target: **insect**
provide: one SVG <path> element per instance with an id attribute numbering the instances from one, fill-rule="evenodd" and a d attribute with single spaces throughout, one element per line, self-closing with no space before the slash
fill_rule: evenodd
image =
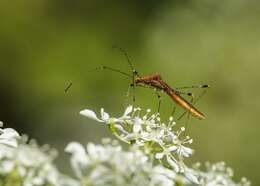
<path id="1" fill-rule="evenodd" d="M 197 109 L 190 103 L 181 96 L 181 92 L 177 91 L 172 88 L 161 78 L 160 74 L 155 74 L 153 75 L 148 76 L 144 76 L 142 77 L 137 75 L 134 80 L 135 87 L 136 86 L 140 86 L 144 87 L 153 88 L 157 91 L 160 91 L 165 93 L 178 105 L 191 114 L 199 119 L 205 119 L 205 115 Z M 202 85 L 201 88 L 205 88 L 210 87 L 207 85 Z M 187 93 L 187 95 L 192 96 L 194 96 L 190 93 Z"/>
<path id="2" fill-rule="evenodd" d="M 133 88 L 133 93 L 134 91 L 136 86 L 145 87 L 150 88 L 155 90 L 158 97 L 160 97 L 159 92 L 162 92 L 168 95 L 175 103 L 186 111 L 195 117 L 199 119 L 205 119 L 205 115 L 196 108 L 189 102 L 181 96 L 181 94 L 185 94 L 189 96 L 193 97 L 192 93 L 181 92 L 177 90 L 172 88 L 162 79 L 160 74 L 157 73 L 152 75 L 144 76 L 140 76 L 139 74 L 134 68 L 127 54 L 122 48 L 118 47 L 112 47 L 119 49 L 125 56 L 129 65 L 132 70 L 132 74 L 129 74 L 119 70 L 110 67 L 104 66 L 101 67 L 101 68 L 110 70 L 116 72 L 123 74 L 131 78 L 132 78 L 131 88 L 132 86 Z M 209 85 L 200 85 L 196 86 L 186 87 L 180 87 L 183 88 L 209 88 Z M 133 101 L 135 101 L 135 95 L 133 95 Z M 99 68 L 93 69 L 95 70 L 100 68 L 99 66 Z M 160 101 L 159 103 L 159 108 L 160 106 Z"/>

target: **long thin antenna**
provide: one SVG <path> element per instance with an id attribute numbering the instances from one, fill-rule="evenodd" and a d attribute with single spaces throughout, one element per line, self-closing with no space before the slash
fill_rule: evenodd
<path id="1" fill-rule="evenodd" d="M 93 72 L 93 71 L 105 69 L 120 73 L 124 75 L 132 78 L 132 75 L 131 75 L 127 73 L 114 68 L 109 67 L 105 66 L 100 66 L 102 67 L 98 67 L 88 71 L 89 72 Z"/>
<path id="2" fill-rule="evenodd" d="M 118 49 L 119 51 L 123 53 L 123 54 L 126 58 L 130 68 L 131 68 L 134 73 L 135 70 L 131 62 L 127 53 L 120 47 L 116 46 L 112 46 L 112 48 Z"/>
<path id="3" fill-rule="evenodd" d="M 116 46 L 112 46 L 112 48 L 117 49 L 121 52 L 123 53 L 123 54 L 126 58 L 130 68 L 131 68 L 133 76 L 132 74 L 131 78 L 132 76 L 132 80 L 133 94 L 133 102 L 135 102 L 135 86 L 136 88 L 135 78 L 136 76 L 140 76 L 139 75 L 133 66 L 131 62 L 127 53 L 120 47 Z"/>

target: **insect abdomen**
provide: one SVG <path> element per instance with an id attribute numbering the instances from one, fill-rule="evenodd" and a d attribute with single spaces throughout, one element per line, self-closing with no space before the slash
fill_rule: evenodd
<path id="1" fill-rule="evenodd" d="M 183 98 L 179 95 L 178 96 L 175 92 L 171 91 L 172 92 L 167 92 L 167 94 L 171 97 L 173 101 L 184 109 L 188 112 L 192 114 L 194 116 L 200 119 L 205 119 L 205 115 L 199 111 L 189 103 Z"/>

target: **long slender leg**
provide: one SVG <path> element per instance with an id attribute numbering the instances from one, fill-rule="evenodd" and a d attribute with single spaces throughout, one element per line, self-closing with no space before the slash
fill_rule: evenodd
<path id="1" fill-rule="evenodd" d="M 183 135 L 186 136 L 186 134 L 188 127 L 188 122 L 190 121 L 190 117 L 191 113 L 189 111 L 186 122 L 185 123 L 185 130 Z M 194 98 L 192 97 L 190 101 L 191 104 L 193 104 Z"/>
<path id="2" fill-rule="evenodd" d="M 135 72 L 133 72 L 132 78 L 132 82 L 131 86 L 133 87 L 133 102 L 135 102 L 135 86 L 136 88 L 135 79 Z"/>
<path id="3" fill-rule="evenodd" d="M 125 104 L 124 102 L 125 106 L 129 105 L 127 104 L 130 93 L 130 89 L 131 85 L 129 85 L 125 96 Z"/>
<path id="4" fill-rule="evenodd" d="M 198 88 L 210 88 L 210 86 L 206 84 L 202 85 L 198 85 L 186 86 L 174 88 L 177 89 L 185 89 Z"/>
<path id="5" fill-rule="evenodd" d="M 158 98 L 158 107 L 157 112 L 159 113 L 160 112 L 161 102 L 161 96 L 158 91 L 155 91 L 156 94 Z"/>
<path id="6" fill-rule="evenodd" d="M 174 115 L 176 111 L 176 105 L 174 104 L 171 114 L 171 116 L 175 116 Z"/>

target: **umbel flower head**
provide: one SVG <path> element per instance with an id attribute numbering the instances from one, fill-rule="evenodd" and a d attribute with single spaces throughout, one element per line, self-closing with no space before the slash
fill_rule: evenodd
<path id="1" fill-rule="evenodd" d="M 182 127 L 178 130 L 174 131 L 173 128 L 176 124 L 173 119 L 173 117 L 170 117 L 168 123 L 162 123 L 159 114 L 151 114 L 151 110 L 149 108 L 142 116 L 140 108 L 133 108 L 132 106 L 128 106 L 122 116 L 117 118 L 110 117 L 108 113 L 104 112 L 104 109 L 101 109 L 101 116 L 99 119 L 93 110 L 86 109 L 81 111 L 80 114 L 95 120 L 99 122 L 107 125 L 112 133 L 114 135 L 120 140 L 129 144 L 135 144 L 142 148 L 144 152 L 157 159 L 160 163 L 166 167 L 169 167 L 175 171 L 175 173 L 180 173 L 185 174 L 189 172 L 186 165 L 184 164 L 183 159 L 191 156 L 193 152 L 191 148 L 186 145 L 192 144 L 192 139 L 188 136 L 184 136 L 182 135 L 186 128 Z M 193 183 L 198 183 L 196 176 L 187 176 Z"/>
<path id="2" fill-rule="evenodd" d="M 11 128 L 7 128 L 3 129 L 1 127 L 3 127 L 3 123 L 4 122 L 0 121 L 0 146 L 17 147 L 18 143 L 18 140 L 20 137 L 18 133 L 18 132 Z"/>
<path id="3" fill-rule="evenodd" d="M 53 160 L 57 155 L 56 151 L 50 149 L 48 145 L 43 146 L 39 147 L 34 139 L 28 142 L 27 136 L 21 136 L 13 129 L 8 128 L 4 129 L 0 129 L 0 186 L 8 186 L 10 185 L 14 186 L 18 185 L 29 186 L 43 186 L 47 185 L 54 186 L 65 186 L 64 182 L 77 183 L 69 178 L 59 173 L 59 172 L 53 164 Z M 73 186 L 77 186 L 79 185 L 73 184 L 69 184 Z"/>
<path id="4" fill-rule="evenodd" d="M 159 170 L 164 173 L 163 176 L 156 175 L 155 177 L 161 177 L 167 185 L 188 185 L 223 186 L 249 186 L 250 184 L 244 177 L 239 183 L 235 183 L 232 179 L 232 175 L 230 175 L 230 168 L 226 168 L 223 164 L 221 168 L 219 164 L 208 165 L 206 171 L 202 171 L 198 169 L 191 168 L 184 164 L 184 160 L 192 155 L 194 150 L 188 146 L 194 141 L 188 136 L 184 135 L 185 128 L 180 126 L 178 130 L 174 130 L 176 124 L 172 116 L 166 123 L 162 122 L 158 113 L 152 114 L 150 109 L 146 110 L 142 115 L 141 109 L 128 106 L 122 116 L 118 117 L 110 117 L 108 113 L 106 113 L 102 107 L 101 111 L 101 115 L 100 119 L 94 111 L 87 109 L 80 111 L 80 114 L 94 120 L 104 124 L 108 127 L 112 134 L 122 141 L 135 147 L 142 156 L 149 158 L 144 162 L 148 162 L 145 166 L 152 172 L 155 170 Z M 122 152 L 121 148 L 115 150 L 115 147 L 109 146 L 96 146 L 90 143 L 87 147 L 87 151 L 77 143 L 72 143 L 67 148 L 67 152 L 72 153 L 71 163 L 79 177 L 81 177 L 87 168 L 85 167 L 93 167 L 93 162 L 102 162 L 107 161 L 110 163 L 118 153 Z M 91 171 L 95 175 L 100 178 L 103 170 L 101 171 L 96 169 Z M 121 163 L 117 165 L 119 170 L 124 165 L 118 156 L 116 159 Z M 157 185 L 150 182 L 148 183 L 142 185 Z M 131 173 L 127 168 L 126 173 Z M 138 160 L 130 162 L 134 164 Z M 113 153 L 108 153 L 112 149 Z M 116 165 L 111 165 L 111 167 L 116 167 Z M 108 154 L 115 155 L 110 157 Z M 105 170 L 109 172 L 113 170 Z M 111 178 L 111 175 L 107 177 Z"/>
<path id="5" fill-rule="evenodd" d="M 154 166 L 152 162 L 148 158 L 142 151 L 134 146 L 127 151 L 124 151 L 117 141 L 112 141 L 109 139 L 105 139 L 102 145 L 98 145 L 91 143 L 88 144 L 86 148 L 85 148 L 80 144 L 76 142 L 72 142 L 66 147 L 65 151 L 71 154 L 71 165 L 77 177 L 80 181 L 81 185 L 104 186 L 102 185 L 111 186 L 120 186 L 124 185 L 133 186 L 142 186 L 146 185 L 157 186 L 172 186 L 178 183 L 182 184 L 186 182 L 185 178 L 176 174 L 176 173 L 160 165 Z"/>
<path id="6" fill-rule="evenodd" d="M 82 114 L 97 121 L 106 125 L 112 133 L 120 140 L 130 145 L 128 149 L 124 150 L 120 144 L 116 140 L 105 139 L 102 144 L 98 144 L 88 143 L 86 147 L 76 142 L 72 142 L 67 145 L 65 151 L 71 155 L 70 162 L 75 178 L 60 173 L 52 161 L 57 155 L 56 151 L 52 150 L 48 145 L 38 146 L 35 140 L 28 141 L 26 136 L 21 136 L 13 129 L 7 128 L 3 129 L 0 121 L 0 186 L 90 186 L 120 186 L 124 185 L 129 186 L 141 186 L 145 185 L 150 186 L 250 186 L 250 182 L 246 178 L 242 178 L 238 183 L 233 180 L 233 171 L 222 162 L 214 164 L 206 163 L 206 168 L 202 171 L 198 163 L 191 167 L 184 164 L 184 160 L 192 155 L 193 151 L 189 146 L 192 142 L 191 138 L 184 135 L 185 128 L 181 127 L 179 130 L 175 130 L 175 122 L 171 116 L 166 124 L 162 122 L 158 114 L 151 114 L 151 110 L 148 109 L 144 114 L 141 114 L 141 109 L 129 106 L 121 117 L 115 118 L 111 117 L 101 108 L 101 118 L 98 118 L 94 111 L 88 110 L 81 111 Z"/>

